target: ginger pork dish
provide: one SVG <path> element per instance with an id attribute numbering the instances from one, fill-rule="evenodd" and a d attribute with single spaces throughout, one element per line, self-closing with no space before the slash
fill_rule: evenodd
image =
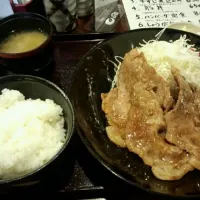
<path id="1" fill-rule="evenodd" d="M 140 157 L 146 165 L 150 166 L 154 175 L 159 179 L 164 180 L 176 180 L 180 179 L 187 173 L 195 169 L 200 170 L 200 74 L 200 61 L 199 52 L 191 45 L 184 35 L 180 39 L 173 42 L 157 41 L 150 41 L 140 46 L 129 51 L 124 57 L 122 62 L 119 66 L 114 79 L 116 82 L 109 92 L 101 94 L 102 102 L 102 109 L 106 115 L 107 121 L 106 131 L 110 140 L 121 148 L 126 148 Z"/>

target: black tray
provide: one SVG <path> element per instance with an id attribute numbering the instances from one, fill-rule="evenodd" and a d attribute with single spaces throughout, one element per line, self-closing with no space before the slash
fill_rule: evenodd
<path id="1" fill-rule="evenodd" d="M 129 185 L 116 177 L 105 169 L 101 164 L 94 159 L 86 149 L 75 131 L 72 141 L 70 145 L 71 156 L 70 160 L 66 157 L 66 163 L 54 172 L 45 180 L 40 180 L 40 178 L 33 180 L 33 182 L 15 186 L 11 189 L 0 192 L 0 194 L 20 196 L 25 195 L 38 197 L 42 192 L 47 196 L 58 195 L 66 198 L 67 199 L 133 199 L 151 197 L 155 199 L 165 198 L 163 196 L 159 197 L 154 194 L 150 194 L 142 190 Z M 73 74 L 77 64 L 85 53 L 91 49 L 95 45 L 107 38 L 116 34 L 112 33 L 107 33 L 105 34 L 70 35 L 61 34 L 57 36 L 54 36 L 55 46 L 55 52 L 54 56 L 55 64 L 55 70 L 50 79 L 60 87 L 68 94 Z"/>

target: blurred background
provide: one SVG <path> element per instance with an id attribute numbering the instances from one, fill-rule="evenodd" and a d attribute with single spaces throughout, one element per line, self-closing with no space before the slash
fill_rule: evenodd
<path id="1" fill-rule="evenodd" d="M 1 0 L 1 6 L 4 8 L 0 10 L 0 19 L 14 13 L 25 12 L 34 12 L 42 15 L 48 17 L 54 26 L 57 33 L 64 32 L 80 33 L 101 32 L 114 32 L 122 30 L 129 30 L 122 2 L 121 0 L 106 0 L 108 1 L 100 0 Z M 120 21 L 124 16 L 124 20 Z"/>

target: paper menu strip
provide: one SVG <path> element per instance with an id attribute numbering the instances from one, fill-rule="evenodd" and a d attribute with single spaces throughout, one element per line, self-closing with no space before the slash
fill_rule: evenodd
<path id="1" fill-rule="evenodd" d="M 130 29 L 145 28 L 160 27 L 164 27 L 172 23 L 179 22 L 190 22 L 199 25 L 200 23 L 200 0 L 122 0 L 125 10 L 130 28 Z"/>

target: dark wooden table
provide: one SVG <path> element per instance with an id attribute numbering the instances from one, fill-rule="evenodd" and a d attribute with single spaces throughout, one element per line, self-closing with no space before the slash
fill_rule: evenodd
<path id="1" fill-rule="evenodd" d="M 13 187 L 6 190 L 0 190 L 0 194 L 10 195 L 21 198 L 21 196 L 38 198 L 42 193 L 46 197 L 56 198 L 61 197 L 67 199 L 107 199 L 105 200 L 114 199 L 143 199 L 149 197 L 156 199 L 165 198 L 150 194 L 136 187 L 131 186 L 123 181 L 116 177 L 102 166 L 87 150 L 80 140 L 76 131 L 75 131 L 67 153 L 70 151 L 70 156 L 66 154 L 66 161 L 61 166 L 54 169 L 50 174 L 35 178 L 29 182 L 25 182 L 21 185 L 14 185 Z M 49 78 L 48 78 L 59 86 L 69 95 L 69 91 L 73 75 L 76 69 L 76 67 L 81 58 L 94 46 L 108 37 L 113 36 L 113 34 L 94 34 L 88 35 L 84 39 L 78 35 L 63 35 L 54 37 L 55 43 L 55 54 L 54 52 L 55 67 L 53 72 Z"/>
<path id="2" fill-rule="evenodd" d="M 164 199 L 164 197 L 155 196 L 137 188 L 129 185 L 116 177 L 108 171 L 92 157 L 83 144 L 75 131 L 70 147 L 71 147 L 71 156 L 72 160 L 68 161 L 68 159 L 60 168 L 55 170 L 50 176 L 40 179 L 35 180 L 37 183 L 29 187 L 26 183 L 22 186 L 15 187 L 5 192 L 6 195 L 10 194 L 16 196 L 27 195 L 27 197 L 39 197 L 39 195 L 44 194 L 46 198 L 54 196 L 56 198 L 60 196 L 66 199 L 142 199 L 150 197 L 156 199 Z M 96 33 L 94 29 L 94 15 L 91 15 L 84 18 L 79 18 L 77 21 L 77 28 L 70 33 L 55 33 L 54 37 L 55 45 L 55 50 L 54 54 L 55 66 L 53 74 L 49 79 L 55 83 L 65 91 L 65 93 L 69 95 L 69 91 L 73 75 L 76 69 L 77 64 L 88 51 L 100 42 L 112 36 L 129 30 L 127 19 L 125 13 L 116 24 L 113 30 L 108 33 Z M 122 4 L 121 0 L 119 0 L 119 4 Z"/>

